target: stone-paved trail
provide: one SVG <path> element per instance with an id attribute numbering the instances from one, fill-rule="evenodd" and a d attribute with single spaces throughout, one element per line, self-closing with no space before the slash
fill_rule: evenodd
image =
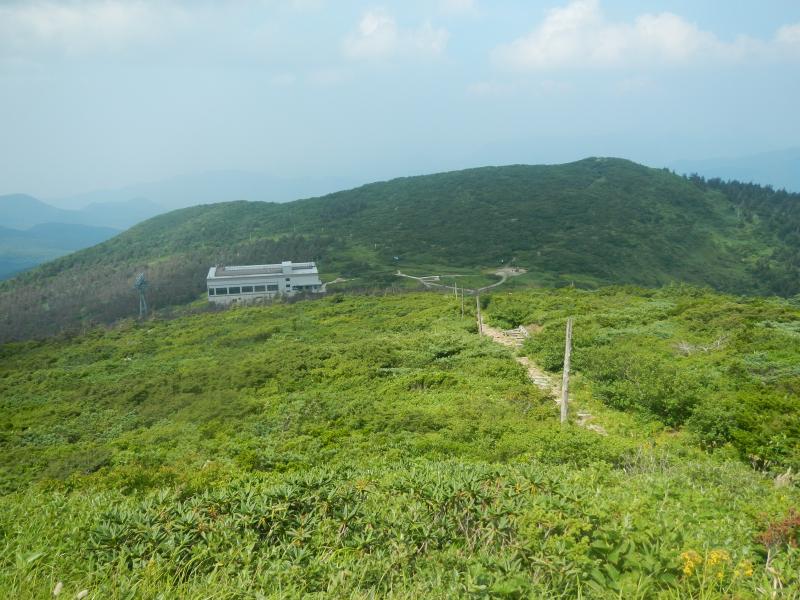
<path id="1" fill-rule="evenodd" d="M 538 387 L 552 396 L 559 404 L 561 396 L 561 388 L 560 384 L 556 382 L 537 365 L 526 356 L 515 355 L 515 359 L 525 368 L 531 381 Z M 521 347 L 524 340 L 527 336 L 525 330 L 521 328 L 510 330 L 503 330 L 489 326 L 484 323 L 482 327 L 484 335 L 488 336 L 495 342 L 508 347 L 515 348 Z"/>
<path id="2" fill-rule="evenodd" d="M 561 387 L 560 382 L 556 381 L 528 357 L 515 354 L 515 360 L 525 368 L 532 383 L 553 397 L 554 401 L 560 405 L 561 401 Z M 483 334 L 490 338 L 495 342 L 514 349 L 521 347 L 524 340 L 529 335 L 525 327 L 509 330 L 502 330 L 482 323 Z M 580 411 L 576 413 L 576 424 L 603 435 L 607 434 L 602 426 L 589 422 L 595 417 L 586 411 Z"/>

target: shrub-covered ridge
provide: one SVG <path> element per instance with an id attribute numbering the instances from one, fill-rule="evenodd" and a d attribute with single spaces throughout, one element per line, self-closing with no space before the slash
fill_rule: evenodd
<path id="1" fill-rule="evenodd" d="M 243 308 L 161 322 L 129 323 L 74 338 L 2 346 L 0 369 L 0 548 L 0 593 L 13 598 L 46 598 L 60 580 L 68 597 L 85 588 L 91 598 L 357 598 L 380 597 L 411 598 L 729 598 L 792 597 L 798 593 L 798 494 L 791 472 L 778 478 L 767 460 L 752 461 L 735 443 L 708 445 L 692 421 L 705 396 L 727 391 L 705 386 L 687 416 L 672 418 L 662 404 L 611 402 L 588 357 L 602 337 L 605 363 L 619 364 L 653 352 L 663 368 L 654 377 L 693 366 L 699 382 L 713 381 L 704 370 L 725 371 L 738 354 L 713 346 L 720 318 L 734 337 L 738 319 L 775 323 L 770 335 L 792 330 L 797 311 L 789 302 L 742 300 L 691 289 L 677 288 L 656 291 L 620 289 L 592 293 L 573 290 L 502 293 L 487 299 L 486 313 L 497 324 L 537 324 L 525 350 L 554 370 L 563 315 L 576 314 L 574 412 L 588 409 L 609 433 L 606 437 L 572 424 L 559 426 L 555 404 L 529 383 L 508 350 L 476 335 L 473 314 L 462 320 L 455 298 L 430 294 L 336 297 L 290 305 Z M 796 348 L 781 347 L 779 338 L 754 336 L 746 352 L 759 354 L 759 377 L 782 370 Z M 639 371 L 621 371 L 611 383 L 625 395 L 650 386 Z M 765 395 L 787 384 L 782 375 L 766 380 Z"/>
<path id="2" fill-rule="evenodd" d="M 648 168 L 622 159 L 592 158 L 561 165 L 489 167 L 392 180 L 316 198 L 281 204 L 243 201 L 193 207 L 155 217 L 102 244 L 48 263 L 0 286 L 0 341 L 46 335 L 95 323 L 108 323 L 137 313 L 137 299 L 130 289 L 137 272 L 148 271 L 151 304 L 160 308 L 190 302 L 203 292 L 209 266 L 219 264 L 260 264 L 285 260 L 317 260 L 327 281 L 339 276 L 354 280 L 345 285 L 379 288 L 402 284 L 394 275 L 398 268 L 413 274 L 458 273 L 471 276 L 512 263 L 529 270 L 516 284 L 597 286 L 610 283 L 655 286 L 682 281 L 737 293 L 794 295 L 800 291 L 800 195 L 760 187 L 683 178 L 665 170 Z"/>

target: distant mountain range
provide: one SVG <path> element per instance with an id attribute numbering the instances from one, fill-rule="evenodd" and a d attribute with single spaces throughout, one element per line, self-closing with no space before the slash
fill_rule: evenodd
<path id="1" fill-rule="evenodd" d="M 42 263 L 75 251 L 100 243 L 136 223 L 161 213 L 164 209 L 147 200 L 136 199 L 125 202 L 111 203 L 94 203 L 80 210 L 71 210 L 54 207 L 34 197 L 24 194 L 0 195 L 0 279 L 4 279 Z"/>
<path id="2" fill-rule="evenodd" d="M 79 210 L 58 208 L 26 194 L 0 195 L 0 226 L 18 229 L 27 229 L 34 226 L 49 223 L 74 224 L 98 227 L 109 227 L 120 230 L 125 229 L 143 220 L 164 212 L 164 208 L 146 199 L 136 198 L 121 202 L 93 203 Z"/>
<path id="3" fill-rule="evenodd" d="M 0 233 L 0 280 L 62 255 L 100 242 L 144 220 L 175 209 L 204 204 L 243 199 L 281 202 L 329 193 L 353 184 L 352 180 L 340 177 L 283 178 L 239 171 L 217 171 L 170 178 L 162 181 L 138 184 L 117 189 L 96 191 L 69 197 L 44 201 L 26 194 L 12 194 L 0 196 L 0 228 L 7 228 Z M 41 231 L 27 230 L 44 225 L 48 225 L 50 238 Z M 72 239 L 71 245 L 64 245 L 63 240 Z M 16 244 L 9 243 L 11 239 L 19 240 Z"/>
<path id="4" fill-rule="evenodd" d="M 0 279 L 4 279 L 37 265 L 83 248 L 97 244 L 119 234 L 120 230 L 112 228 L 66 223 L 42 223 L 24 230 L 0 227 Z"/>
<path id="5" fill-rule="evenodd" d="M 145 200 L 161 208 L 160 212 L 197 205 L 237 200 L 284 202 L 307 197 L 318 196 L 354 186 L 362 182 L 346 177 L 279 177 L 258 173 L 231 170 L 227 171 L 214 171 L 178 176 L 154 182 L 141 183 L 114 189 L 102 190 L 61 198 L 48 199 L 48 203 L 58 207 L 75 209 L 94 204 L 114 204 L 128 202 L 136 198 Z"/>
<path id="6" fill-rule="evenodd" d="M 412 269 L 421 274 L 449 273 L 454 267 L 464 273 L 477 273 L 513 263 L 529 271 L 514 284 L 595 287 L 612 283 L 658 286 L 673 282 L 686 282 L 738 293 L 794 295 L 800 292 L 800 195 L 752 185 L 680 177 L 665 169 L 655 169 L 617 158 L 591 158 L 563 165 L 486 167 L 375 183 L 321 197 L 285 203 L 239 201 L 191 207 L 156 216 L 99 245 L 62 257 L 0 284 L 0 340 L 42 335 L 91 323 L 108 322 L 135 313 L 138 305 L 130 287 L 137 272 L 147 271 L 150 304 L 163 307 L 194 301 L 203 293 L 208 265 L 269 263 L 284 260 L 317 260 L 327 280 L 341 275 L 368 289 L 399 285 L 395 271 Z"/>
<path id="7" fill-rule="evenodd" d="M 784 189 L 794 192 L 800 192 L 800 147 L 784 150 L 741 157 L 708 159 L 704 160 L 684 160 L 673 163 L 669 166 L 679 173 L 687 174 L 696 173 L 708 178 L 719 178 L 725 180 L 735 180 L 763 185 L 769 185 L 776 189 Z"/>

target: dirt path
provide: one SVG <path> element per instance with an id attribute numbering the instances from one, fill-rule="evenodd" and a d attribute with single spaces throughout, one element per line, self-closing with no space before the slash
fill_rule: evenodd
<path id="1" fill-rule="evenodd" d="M 438 283 L 442 278 L 446 279 L 465 276 L 463 275 L 449 275 L 413 276 L 403 273 L 398 269 L 396 276 L 412 279 L 417 281 L 427 288 L 438 288 L 442 289 L 453 290 L 455 286 Z M 501 278 L 498 282 L 477 289 L 478 293 L 504 284 L 509 278 L 521 275 L 527 272 L 526 269 L 515 267 L 508 267 L 497 270 L 493 274 Z M 473 294 L 477 291 L 473 289 L 464 289 L 468 293 Z"/>
<path id="2" fill-rule="evenodd" d="M 529 379 L 538 387 L 552 396 L 557 403 L 560 403 L 561 397 L 561 386 L 537 365 L 526 356 L 515 355 L 515 360 L 519 363 L 526 369 Z M 483 333 L 497 343 L 512 348 L 520 348 L 526 335 L 524 328 L 519 328 L 515 330 L 503 330 L 489 326 L 483 323 Z"/>
<path id="3" fill-rule="evenodd" d="M 548 374 L 526 356 L 515 355 L 515 360 L 525 368 L 528 376 L 532 383 L 551 396 L 556 403 L 560 405 L 561 401 L 561 384 Z M 489 326 L 483 323 L 482 328 L 484 334 L 498 344 L 515 349 L 521 347 L 524 340 L 529 335 L 527 330 L 523 327 L 511 330 L 503 330 Z M 576 416 L 576 424 L 603 435 L 607 435 L 605 429 L 600 425 L 591 422 L 594 418 L 592 414 L 586 411 L 577 411 Z"/>
<path id="4" fill-rule="evenodd" d="M 397 276 L 415 280 L 421 283 L 424 287 L 429 288 L 433 287 L 442 289 L 453 290 L 454 286 L 437 283 L 434 282 L 440 281 L 442 277 L 449 278 L 461 276 L 462 275 L 438 275 L 417 277 L 406 274 L 404 274 L 399 269 L 395 275 Z M 471 293 L 473 290 L 465 290 Z"/>
<path id="5" fill-rule="evenodd" d="M 509 278 L 519 276 L 527 272 L 526 269 L 515 267 L 507 267 L 495 271 L 494 274 L 500 277 L 500 281 L 490 285 L 479 288 L 478 292 L 497 287 L 505 283 Z"/>
<path id="6" fill-rule="evenodd" d="M 322 283 L 321 288 L 322 293 L 327 291 L 327 286 L 329 285 L 351 281 L 350 279 L 347 279 L 339 277 L 331 281 Z"/>

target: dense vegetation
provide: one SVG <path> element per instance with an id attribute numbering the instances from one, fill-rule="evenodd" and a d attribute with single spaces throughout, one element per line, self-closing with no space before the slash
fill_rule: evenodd
<path id="1" fill-rule="evenodd" d="M 737 298 L 677 285 L 657 291 L 604 288 L 594 292 L 566 289 L 555 291 L 530 291 L 494 296 L 486 312 L 498 324 L 507 327 L 530 323 L 537 334 L 527 340 L 523 350 L 543 367 L 556 371 L 562 368 L 565 320 L 569 314 L 575 317 L 575 368 L 580 374 L 578 393 L 619 410 L 634 411 L 672 427 L 686 427 L 702 448 L 740 458 L 758 468 L 789 468 L 800 472 L 800 302 L 758 298 Z"/>
<path id="2" fill-rule="evenodd" d="M 772 252 L 759 256 L 755 266 L 755 273 L 765 283 L 765 288 L 777 294 L 788 296 L 800 292 L 800 194 L 787 192 L 757 185 L 735 181 L 724 182 L 718 179 L 705 180 L 695 175 L 689 179 L 702 190 L 714 190 L 723 193 L 735 207 L 738 217 L 744 221 L 761 223 L 762 228 L 771 231 L 779 242 Z"/>
<path id="3" fill-rule="evenodd" d="M 789 414 L 797 400 L 800 308 L 787 301 L 739 299 L 677 286 L 656 292 L 629 289 L 500 293 L 486 300 L 487 317 L 501 325 L 529 324 L 535 333 L 524 350 L 556 370 L 563 316 L 576 313 L 574 408 L 590 411 L 609 434 L 604 436 L 575 425 L 558 426 L 555 404 L 530 384 L 508 350 L 476 335 L 473 315 L 462 319 L 454 298 L 440 295 L 334 296 L 312 302 L 247 308 L 93 330 L 79 337 L 0 345 L 0 548 L 0 593 L 9 598 L 46 598 L 59 580 L 69 596 L 85 588 L 93 598 L 167 597 L 640 598 L 794 597 L 798 592 L 798 492 L 790 475 L 774 476 L 797 460 L 797 437 Z M 785 432 L 780 450 L 751 461 L 747 455 L 770 435 Z"/>
<path id="4" fill-rule="evenodd" d="M 513 262 L 530 270 L 517 284 L 594 286 L 609 283 L 629 283 L 652 286 L 680 280 L 738 293 L 772 293 L 789 296 L 800 292 L 800 202 L 797 195 L 760 187 L 690 178 L 616 159 L 588 159 L 567 165 L 483 168 L 377 183 L 319 198 L 282 204 L 239 202 L 195 207 L 156 217 L 105 243 L 47 264 L 0 286 L 0 340 L 21 339 L 118 319 L 136 313 L 137 300 L 130 287 L 138 270 L 148 271 L 153 305 L 161 307 L 189 302 L 202 292 L 208 266 L 218 264 L 318 259 L 326 277 L 356 278 L 348 285 L 385 288 L 396 283 L 396 268 L 424 274 L 444 271 L 477 272 Z"/>

